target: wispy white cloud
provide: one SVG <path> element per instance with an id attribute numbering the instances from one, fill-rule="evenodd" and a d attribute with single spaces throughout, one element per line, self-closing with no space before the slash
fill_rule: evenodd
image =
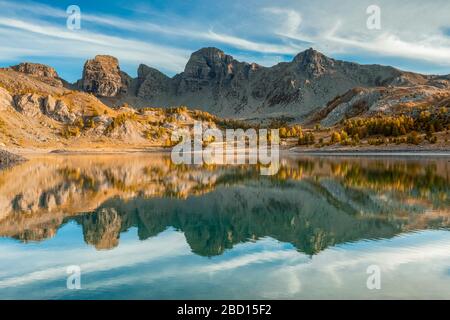
<path id="1" fill-rule="evenodd" d="M 28 53 L 33 52 L 40 53 L 45 52 L 49 54 L 53 53 L 54 56 L 66 56 L 73 57 L 78 56 L 95 55 L 101 53 L 110 54 L 116 56 L 123 61 L 129 61 L 137 63 L 146 63 L 159 66 L 167 70 L 177 71 L 182 69 L 190 52 L 185 50 L 148 43 L 142 41 L 126 39 L 82 30 L 75 32 L 62 27 L 58 27 L 40 22 L 29 22 L 16 19 L 0 17 L 0 24 L 3 28 L 3 34 L 9 38 L 7 29 L 14 29 L 15 40 L 10 42 L 15 43 L 19 43 L 29 49 Z M 19 50 L 18 54 L 22 55 L 28 51 Z M 24 44 L 24 39 L 32 40 Z M 28 36 L 32 33 L 32 37 Z"/>
<path id="2" fill-rule="evenodd" d="M 186 37 L 192 39 L 199 39 L 208 40 L 217 43 L 221 43 L 233 46 L 240 49 L 264 53 L 289 54 L 294 54 L 299 52 L 295 46 L 285 45 L 280 45 L 263 42 L 252 41 L 244 38 L 222 33 L 216 32 L 203 26 L 199 26 L 195 28 L 190 28 L 168 25 L 163 25 L 140 20 L 129 20 L 110 15 L 98 15 L 82 13 L 82 21 L 89 22 L 100 25 L 113 27 L 117 29 L 139 32 L 140 33 L 156 33 L 169 35 L 179 37 Z M 63 18 L 67 17 L 66 11 L 55 9 L 49 6 L 40 4 L 26 5 L 15 3 L 14 4 L 0 1 L 0 5 L 6 3 L 8 8 L 36 14 L 37 13 L 42 16 L 49 16 Z M 30 31 L 42 32 L 41 28 L 35 25 L 25 28 Z M 65 37 L 79 38 L 77 34 L 72 35 L 68 32 L 64 32 Z M 10 26 L 16 26 L 19 24 L 16 20 Z M 27 24 L 23 22 L 19 25 L 22 27 Z M 84 38 L 84 40 L 93 40 Z"/>
<path id="3" fill-rule="evenodd" d="M 450 65 L 450 45 L 445 45 L 437 43 L 415 42 L 407 42 L 392 34 L 387 33 L 379 36 L 369 41 L 347 38 L 334 35 L 330 35 L 325 39 L 352 48 L 356 48 L 371 52 L 389 56 L 401 57 L 411 59 L 418 59 L 433 62 L 437 62 L 444 65 Z M 444 41 L 437 41 L 441 43 Z"/>
<path id="4" fill-rule="evenodd" d="M 164 25 L 144 20 L 132 20 L 110 15 L 86 13 L 82 11 L 82 29 L 76 31 L 68 30 L 65 25 L 66 11 L 34 2 L 21 3 L 5 1 L 0 1 L 0 7 L 6 10 L 0 13 L 0 31 L 4 36 L 4 42 L 10 45 L 0 47 L 0 59 L 7 60 L 16 60 L 32 56 L 87 58 L 97 54 L 109 54 L 118 57 L 121 62 L 128 62 L 134 64 L 144 63 L 158 68 L 170 73 L 177 73 L 183 70 L 192 50 L 183 48 L 187 41 L 199 41 L 209 45 L 218 45 L 223 44 L 240 50 L 266 54 L 275 56 L 256 59 L 258 63 L 264 64 L 279 60 L 279 55 L 292 55 L 298 52 L 298 47 L 287 44 L 274 44 L 267 42 L 254 41 L 215 31 L 211 27 L 195 26 Z M 172 38 L 175 46 L 159 44 L 152 36 Z M 104 26 L 119 31 L 113 36 L 104 32 Z"/>
<path id="5" fill-rule="evenodd" d="M 25 297 L 40 298 L 64 297 L 68 292 L 65 287 L 67 265 L 80 265 L 82 272 L 82 286 L 84 290 L 115 292 L 124 286 L 131 287 L 150 297 L 158 294 L 149 289 L 156 286 L 164 286 L 165 294 L 170 294 L 175 298 L 183 295 L 208 293 L 216 297 L 233 296 L 259 298 L 339 298 L 412 298 L 416 297 L 437 298 L 449 297 L 448 273 L 450 242 L 449 232 L 443 231 L 426 231 L 406 234 L 390 239 L 355 242 L 328 248 L 312 258 L 271 238 L 261 239 L 255 242 L 238 244 L 220 256 L 209 258 L 194 255 L 182 233 L 170 229 L 154 237 L 141 242 L 131 238 L 121 240 L 120 245 L 113 250 L 99 252 L 83 245 L 57 246 L 50 252 L 45 246 L 25 247 L 21 244 L 10 242 L 1 244 L 0 275 L 0 288 L 13 288 L 18 291 L 0 290 L 0 297 L 11 298 L 29 288 L 47 288 L 41 291 L 28 290 Z M 368 265 L 380 266 L 382 273 L 382 290 L 369 291 L 366 286 Z M 207 278 L 208 290 L 201 290 Z M 116 276 L 105 276 L 106 271 Z"/>
<path id="6" fill-rule="evenodd" d="M 237 37 L 229 35 L 216 33 L 211 30 L 207 33 L 203 33 L 201 36 L 206 39 L 213 41 L 222 43 L 234 46 L 235 48 L 264 53 L 289 54 L 295 54 L 299 52 L 295 47 L 291 46 L 287 46 L 265 43 L 256 42 L 247 40 Z"/>
<path id="7" fill-rule="evenodd" d="M 357 2 L 345 0 L 336 5 L 329 0 L 323 0 L 315 3 L 301 3 L 282 8 L 272 7 L 262 8 L 263 13 L 270 15 L 277 23 L 274 28 L 276 33 L 285 37 L 312 42 L 314 47 L 328 54 L 335 54 L 366 55 L 402 58 L 430 63 L 445 66 L 450 66 L 449 56 L 450 50 L 450 38 L 442 32 L 448 24 L 448 18 L 443 12 L 450 10 L 450 4 L 446 1 L 439 1 L 425 4 L 414 0 L 402 6 L 395 2 L 382 0 L 377 3 L 381 9 L 381 16 L 382 26 L 381 30 L 369 30 L 366 26 L 367 15 L 366 9 L 371 3 L 367 1 Z M 322 8 L 333 8 L 325 12 Z"/>
<path id="8" fill-rule="evenodd" d="M 280 36 L 297 40 L 310 42 L 311 40 L 305 35 L 300 33 L 300 29 L 302 21 L 301 13 L 291 9 L 272 7 L 267 8 L 263 8 L 262 12 L 272 15 L 272 18 L 278 16 L 280 22 L 279 25 L 274 28 L 275 33 Z"/>

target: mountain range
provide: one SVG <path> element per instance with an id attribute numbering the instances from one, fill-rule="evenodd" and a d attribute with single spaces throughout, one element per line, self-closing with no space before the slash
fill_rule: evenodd
<path id="1" fill-rule="evenodd" d="M 283 62 L 271 67 L 264 67 L 254 63 L 240 62 L 216 48 L 202 48 L 193 53 L 187 63 L 184 71 L 170 78 L 154 68 L 141 64 L 138 69 L 137 78 L 133 78 L 121 71 L 118 60 L 109 56 L 97 56 L 85 64 L 82 79 L 76 83 L 76 88 L 98 95 L 107 105 L 119 105 L 125 102 L 136 107 L 152 106 L 161 107 L 184 105 L 191 108 L 198 108 L 219 116 L 245 119 L 275 117 L 290 117 L 300 122 L 305 121 L 313 114 L 326 109 L 327 104 L 338 96 L 351 92 L 349 101 L 357 94 L 369 95 L 366 99 L 372 104 L 379 100 L 381 93 L 389 95 L 396 92 L 387 89 L 398 88 L 409 89 L 407 93 L 421 91 L 425 96 L 432 95 L 437 91 L 450 89 L 449 76 L 432 76 L 402 71 L 392 67 L 377 65 L 364 65 L 332 59 L 311 48 L 296 55 L 291 62 Z M 404 102 L 408 101 L 408 93 L 402 97 Z"/>
<path id="2" fill-rule="evenodd" d="M 332 59 L 311 48 L 295 56 L 291 62 L 283 62 L 270 67 L 264 67 L 255 63 L 240 62 L 216 48 L 211 47 L 200 49 L 192 54 L 185 67 L 184 71 L 171 78 L 156 69 L 143 64 L 139 65 L 136 79 L 121 71 L 118 59 L 105 55 L 99 55 L 85 62 L 81 79 L 73 84 L 63 80 L 52 67 L 30 63 L 22 63 L 9 69 L 29 75 L 54 87 L 60 87 L 92 93 L 108 106 L 119 106 L 126 103 L 135 108 L 146 107 L 155 107 L 184 106 L 203 110 L 222 117 L 248 119 L 257 119 L 287 117 L 301 123 L 331 113 L 334 108 L 329 106 L 337 97 L 346 95 L 344 99 L 338 101 L 347 103 L 356 97 L 352 104 L 367 105 L 356 112 L 377 111 L 393 105 L 421 100 L 450 91 L 450 76 L 425 75 L 402 71 L 389 66 L 373 65 L 364 65 Z M 380 100 L 385 96 L 392 97 L 388 102 L 379 104 Z M 335 117 L 325 123 L 331 125 L 342 117 Z M 339 110 L 345 114 L 347 110 Z"/>
<path id="3" fill-rule="evenodd" d="M 191 125 L 196 120 L 208 120 L 209 124 L 214 126 L 227 121 L 246 120 L 246 124 L 259 123 L 265 124 L 290 122 L 310 126 L 320 124 L 324 127 L 332 127 L 349 118 L 381 115 L 413 114 L 416 118 L 422 111 L 447 113 L 450 105 L 450 76 L 438 75 L 425 75 L 402 71 L 392 67 L 377 65 L 364 65 L 332 59 L 313 49 L 309 49 L 296 55 L 291 62 L 283 62 L 271 67 L 264 67 L 254 63 L 240 62 L 216 48 L 203 48 L 193 53 L 187 63 L 184 71 L 172 77 L 144 64 L 139 65 L 136 79 L 121 70 L 118 58 L 106 55 L 98 55 L 86 62 L 82 71 L 82 78 L 74 83 L 63 80 L 52 66 L 26 62 L 6 68 L 0 68 L 0 146 L 52 148 L 110 146 L 119 147 L 120 142 L 129 145 L 169 146 L 172 130 Z"/>

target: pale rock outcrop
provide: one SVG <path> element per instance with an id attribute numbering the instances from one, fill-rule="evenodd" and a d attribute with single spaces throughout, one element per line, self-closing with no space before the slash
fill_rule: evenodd
<path id="1" fill-rule="evenodd" d="M 74 113 L 70 112 L 68 107 L 67 106 L 64 102 L 64 101 L 59 100 L 56 104 L 55 113 L 53 114 L 53 118 L 58 121 L 71 123 L 74 122 L 77 117 Z"/>
<path id="2" fill-rule="evenodd" d="M 74 113 L 70 112 L 68 107 L 62 100 L 58 100 L 56 104 L 54 113 L 52 115 L 53 118 L 58 121 L 68 123 L 72 123 L 76 120 L 77 116 Z"/>
<path id="3" fill-rule="evenodd" d="M 299 54 L 293 59 L 292 63 L 298 67 L 300 71 L 308 73 L 309 78 L 315 78 L 319 77 L 324 74 L 330 69 L 335 67 L 335 61 L 312 49 L 309 49 Z"/>
<path id="4" fill-rule="evenodd" d="M 26 94 L 18 95 L 14 96 L 15 107 L 17 111 L 29 117 L 35 117 L 42 113 L 41 112 L 42 97 L 38 94 L 30 93 L 31 94 Z"/>
<path id="5" fill-rule="evenodd" d="M 99 136 L 102 136 L 109 127 L 113 120 L 112 119 L 112 118 L 106 115 L 101 115 L 93 118 L 92 119 L 93 123 L 94 121 L 94 126 L 91 130 L 90 128 L 91 131 Z"/>
<path id="6" fill-rule="evenodd" d="M 45 97 L 43 97 L 37 94 L 23 94 L 14 96 L 14 106 L 17 111 L 28 117 L 33 118 L 43 115 L 47 116 L 57 121 L 65 123 L 72 123 L 77 119 L 77 115 L 71 112 L 66 104 L 61 100 L 56 100 L 53 96 L 49 95 Z"/>
<path id="7" fill-rule="evenodd" d="M 133 142 L 137 143 L 146 141 L 142 134 L 145 129 L 143 125 L 138 122 L 132 121 L 127 119 L 126 121 L 108 132 L 108 136 L 112 138 L 129 142 Z"/>
<path id="8" fill-rule="evenodd" d="M 43 99 L 42 108 L 43 113 L 57 121 L 67 123 L 72 123 L 76 120 L 77 116 L 69 110 L 68 106 L 61 100 L 56 100 L 53 96 L 49 95 Z"/>
<path id="9" fill-rule="evenodd" d="M 56 105 L 56 100 L 53 96 L 49 95 L 48 96 L 44 98 L 43 105 L 43 111 L 48 115 L 54 114 Z"/>
<path id="10" fill-rule="evenodd" d="M 4 111 L 13 108 L 14 102 L 13 98 L 10 94 L 6 89 L 0 87 L 0 111 Z"/>
<path id="11" fill-rule="evenodd" d="M 354 92 L 349 101 L 345 101 L 339 104 L 321 121 L 321 125 L 327 127 L 332 126 L 337 124 L 345 119 L 350 118 L 357 116 L 366 112 L 380 99 L 381 93 L 379 90 L 361 90 L 352 90 L 352 94 Z"/>
<path id="12" fill-rule="evenodd" d="M 92 119 L 96 124 L 102 124 L 106 126 L 108 126 L 112 121 L 111 117 L 104 115 L 99 115 L 101 116 L 97 116 Z"/>

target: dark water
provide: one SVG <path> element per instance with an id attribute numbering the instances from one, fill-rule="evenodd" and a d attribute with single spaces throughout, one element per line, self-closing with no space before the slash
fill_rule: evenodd
<path id="1" fill-rule="evenodd" d="M 226 299 L 279 298 L 293 299 L 316 298 L 450 298 L 450 158 L 391 158 L 285 157 L 277 176 L 263 177 L 255 166 L 176 166 L 164 155 L 137 155 L 34 156 L 28 163 L 0 172 L 0 298 L 75 299 L 115 298 L 170 299 L 222 298 Z M 79 266 L 81 273 L 81 290 L 67 289 L 68 266 Z M 368 269 L 371 265 L 379 269 L 380 290 L 367 287 Z"/>

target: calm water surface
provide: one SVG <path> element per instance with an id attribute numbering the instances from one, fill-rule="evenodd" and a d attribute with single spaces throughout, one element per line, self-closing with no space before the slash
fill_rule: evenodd
<path id="1" fill-rule="evenodd" d="M 386 298 L 450 298 L 450 158 L 393 158 L 285 157 L 277 176 L 262 177 L 255 166 L 175 166 L 166 155 L 148 154 L 129 155 L 73 155 L 33 156 L 29 162 L 0 172 L 0 298 L 67 299 L 109 299 L 128 298 L 151 299 L 189 299 L 204 298 L 231 299 Z M 81 267 L 81 290 L 67 290 L 67 267 L 73 265 Z M 377 265 L 381 271 L 381 290 L 367 289 L 367 267 Z"/>

